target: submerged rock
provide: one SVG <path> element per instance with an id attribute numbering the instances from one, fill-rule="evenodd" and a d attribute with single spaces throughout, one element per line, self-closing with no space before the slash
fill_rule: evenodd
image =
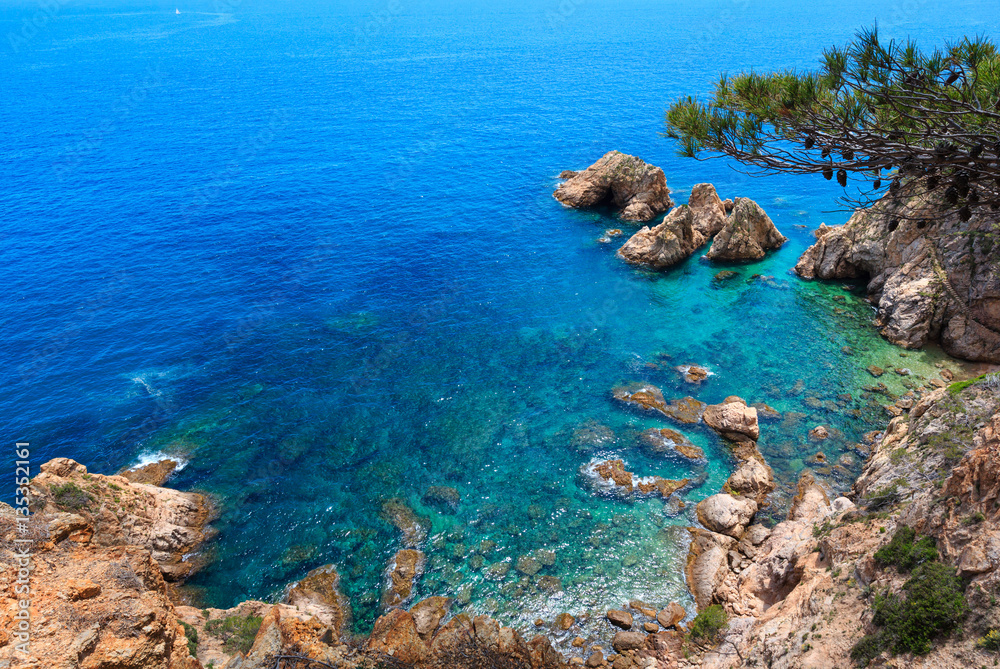
<path id="1" fill-rule="evenodd" d="M 658 494 L 665 499 L 689 483 L 689 479 L 671 480 L 656 476 L 644 477 L 640 478 L 627 471 L 623 460 L 617 459 L 613 460 L 591 462 L 583 467 L 583 473 L 596 479 L 602 488 L 617 495 L 622 496 Z"/>
<path id="2" fill-rule="evenodd" d="M 776 228 L 771 220 L 757 203 L 747 198 L 737 198 L 733 212 L 726 220 L 725 225 L 715 238 L 706 256 L 709 260 L 722 261 L 738 261 L 757 260 L 763 258 L 767 250 L 780 248 L 787 240 Z"/>
<path id="3" fill-rule="evenodd" d="M 659 168 L 648 164 L 636 157 L 612 150 L 584 171 L 572 174 L 553 194 L 556 199 L 568 206 L 575 208 L 588 208 L 604 205 L 611 205 L 618 209 L 623 220 L 638 221 L 649 221 L 670 208 L 672 204 L 663 171 Z"/>
<path id="4" fill-rule="evenodd" d="M 640 409 L 644 411 L 652 411 L 667 415 L 667 405 L 661 390 L 654 385 L 638 383 L 614 388 L 611 393 L 614 399 L 630 407 Z"/>
<path id="5" fill-rule="evenodd" d="M 680 433 L 666 428 L 661 429 L 651 428 L 641 433 L 639 437 L 641 443 L 648 452 L 657 455 L 677 453 L 688 459 L 697 460 L 706 459 L 703 451 Z"/>
<path id="6" fill-rule="evenodd" d="M 430 486 L 426 490 L 422 500 L 425 505 L 436 508 L 445 513 L 455 513 L 459 505 L 461 497 L 458 490 L 449 486 Z"/>
<path id="7" fill-rule="evenodd" d="M 387 501 L 382 505 L 381 514 L 384 519 L 395 527 L 402 533 L 401 542 L 405 548 L 416 548 L 426 540 L 430 523 L 427 518 L 417 515 L 402 499 L 394 498 Z"/>
<path id="8" fill-rule="evenodd" d="M 404 549 L 397 552 L 389 566 L 387 587 L 382 599 L 383 608 L 389 608 L 403 605 L 412 595 L 417 580 L 423 573 L 426 561 L 424 553 L 420 551 L 411 549 Z"/>
<path id="9" fill-rule="evenodd" d="M 596 421 L 589 421 L 574 430 L 571 437 L 571 445 L 578 451 L 584 453 L 588 453 L 600 448 L 604 448 L 609 446 L 614 443 L 615 435 L 611 428 Z"/>

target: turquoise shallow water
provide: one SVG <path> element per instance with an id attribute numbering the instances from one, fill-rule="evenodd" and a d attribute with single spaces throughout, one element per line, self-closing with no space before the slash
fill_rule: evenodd
<path id="1" fill-rule="evenodd" d="M 848 485 L 861 460 L 853 444 L 886 421 L 868 364 L 934 375 L 935 352 L 902 352 L 879 339 L 859 287 L 802 282 L 789 273 L 819 222 L 840 223 L 835 187 L 819 179 L 749 178 L 725 163 L 682 160 L 658 133 L 664 105 L 679 94 L 706 93 L 719 70 L 813 66 L 823 45 L 842 42 L 876 18 L 885 32 L 934 42 L 996 28 L 996 17 L 976 2 L 952 2 L 932 15 L 921 3 L 839 3 L 818 7 L 787 3 L 547 3 L 541 0 L 506 7 L 417 3 L 362 6 L 231 4 L 227 9 L 113 5 L 66 7 L 16 51 L 6 50 L 0 181 L 5 267 L 2 416 L 4 434 L 33 443 L 36 461 L 64 454 L 106 473 L 160 453 L 182 454 L 188 463 L 170 485 L 210 492 L 220 501 L 219 535 L 190 591 L 205 604 L 229 606 L 247 597 L 277 597 L 286 583 L 330 561 L 340 568 L 362 632 L 375 620 L 385 565 L 400 546 L 399 533 L 379 515 L 383 502 L 399 497 L 430 522 L 429 567 L 417 595 L 459 594 L 462 608 L 489 612 L 528 631 L 534 618 L 602 610 L 630 599 L 688 602 L 681 572 L 693 503 L 719 489 L 733 466 L 724 446 L 702 428 L 679 427 L 709 455 L 704 465 L 649 455 L 638 446 L 638 431 L 677 425 L 614 405 L 610 389 L 623 382 L 654 382 L 668 398 L 690 395 L 711 403 L 733 394 L 775 406 L 786 419 L 764 424 L 761 447 L 782 482 L 773 514 L 806 466 L 837 487 Z M 662 274 L 628 268 L 597 240 L 610 226 L 633 230 L 601 212 L 567 211 L 550 197 L 560 170 L 587 166 L 612 148 L 662 166 L 679 203 L 695 182 L 712 181 L 723 197 L 750 196 L 763 206 L 790 242 L 759 263 L 728 268 L 695 259 Z M 602 457 L 622 457 L 636 474 L 695 479 L 683 510 L 653 499 L 625 501 L 603 496 L 579 472 L 583 464 Z M 496 566 L 542 549 L 555 551 L 555 561 L 530 578 Z M 840 430 L 816 463 L 805 433 L 819 423 Z M 422 502 L 429 485 L 453 486 L 462 496 L 454 510 Z M 705 364 L 714 374 L 697 389 L 681 382 L 674 365 Z M 0 7 L 2 34 L 18 30 L 35 6 Z M 615 436 L 595 449 L 581 448 L 578 430 L 600 424 Z M 897 395 L 916 379 L 889 372 L 880 379 Z M 723 268 L 739 274 L 725 282 L 712 279 Z"/>

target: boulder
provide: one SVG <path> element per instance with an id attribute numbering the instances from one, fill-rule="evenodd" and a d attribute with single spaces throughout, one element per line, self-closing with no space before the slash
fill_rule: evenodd
<path id="1" fill-rule="evenodd" d="M 614 635 L 612 642 L 612 646 L 616 652 L 621 653 L 631 650 L 636 650 L 643 647 L 646 639 L 646 635 L 640 632 L 620 631 Z"/>
<path id="2" fill-rule="evenodd" d="M 649 221 L 670 208 L 672 204 L 663 171 L 659 168 L 648 164 L 636 157 L 612 150 L 585 170 L 568 177 L 554 192 L 554 197 L 565 205 L 574 208 L 589 208 L 606 205 L 616 207 L 622 220 L 639 221 Z"/>
<path id="3" fill-rule="evenodd" d="M 673 602 L 669 605 L 657 613 L 656 618 L 657 622 L 664 628 L 670 628 L 675 626 L 686 618 L 686 611 L 680 604 Z"/>
<path id="4" fill-rule="evenodd" d="M 691 364 L 693 365 L 682 365 L 675 368 L 681 374 L 683 379 L 688 383 L 699 384 L 706 379 L 711 373 L 703 367 Z"/>
<path id="5" fill-rule="evenodd" d="M 606 615 L 607 619 L 611 624 L 624 630 L 628 630 L 632 628 L 633 624 L 633 618 L 631 614 L 625 611 L 619 610 L 609 610 Z"/>
<path id="6" fill-rule="evenodd" d="M 692 539 L 685 569 L 688 586 L 695 600 L 697 609 L 701 610 L 712 604 L 717 589 L 722 583 L 729 572 L 728 561 L 728 552 L 737 544 L 734 538 L 697 528 L 690 528 Z"/>
<path id="7" fill-rule="evenodd" d="M 696 508 L 698 520 L 710 531 L 736 538 L 740 538 L 758 510 L 758 504 L 752 499 L 744 497 L 738 497 L 725 493 L 721 493 L 711 496 L 699 502 Z"/>
<path id="8" fill-rule="evenodd" d="M 728 479 L 726 485 L 726 490 L 755 499 L 759 505 L 765 496 L 772 492 L 775 488 L 772 469 L 756 458 L 751 458 L 743 462 L 740 466 Z"/>
<path id="9" fill-rule="evenodd" d="M 771 220 L 757 203 L 747 198 L 737 198 L 733 211 L 726 220 L 724 227 L 715 237 L 711 247 L 706 255 L 708 259 L 716 261 L 741 261 L 758 260 L 764 257 L 765 251 L 780 248 L 787 240 L 775 227 Z"/>
<path id="10" fill-rule="evenodd" d="M 745 402 L 738 398 L 728 398 L 725 402 L 721 404 L 707 406 L 702 417 L 703 421 L 722 436 L 731 439 L 738 439 L 744 437 L 748 437 L 753 440 L 758 439 L 760 433 L 756 408 L 747 406 Z"/>

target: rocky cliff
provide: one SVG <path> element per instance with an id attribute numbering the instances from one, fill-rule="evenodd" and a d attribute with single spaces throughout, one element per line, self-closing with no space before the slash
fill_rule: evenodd
<path id="1" fill-rule="evenodd" d="M 786 520 L 769 529 L 751 526 L 737 538 L 696 529 L 692 550 L 693 559 L 710 562 L 714 569 L 702 571 L 695 583 L 700 609 L 719 604 L 728 613 L 728 623 L 715 641 L 699 649 L 701 667 L 750 667 L 799 668 L 848 667 L 870 662 L 883 666 L 950 667 L 993 666 L 1000 619 L 995 603 L 1000 579 L 1000 385 L 986 378 L 963 389 L 961 384 L 927 393 L 906 413 L 893 419 L 884 433 L 878 436 L 864 469 L 847 498 L 835 498 L 805 473 Z M 891 652 L 909 643 L 893 625 L 903 625 L 907 605 L 930 587 L 936 588 L 920 612 L 918 636 L 926 631 L 930 640 L 918 655 Z M 940 594 L 950 582 L 955 599 L 954 620 L 942 620 L 946 598 Z M 897 555 L 906 547 L 922 546 L 909 565 Z"/>
<path id="2" fill-rule="evenodd" d="M 844 226 L 822 227 L 817 231 L 817 242 L 804 253 L 794 270 L 805 278 L 867 280 L 869 297 L 877 307 L 877 324 L 888 340 L 911 349 L 938 340 L 948 353 L 971 361 L 1000 362 L 1000 275 L 998 271 L 997 217 L 977 214 L 963 224 L 957 212 L 911 187 L 897 198 L 884 199 L 871 208 L 857 211 Z"/>

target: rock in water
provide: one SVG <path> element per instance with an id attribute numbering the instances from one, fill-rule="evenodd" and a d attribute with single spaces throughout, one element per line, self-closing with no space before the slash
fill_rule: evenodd
<path id="1" fill-rule="evenodd" d="M 644 227 L 632 236 L 618 251 L 618 256 L 630 263 L 646 265 L 656 269 L 664 269 L 679 263 L 688 258 L 704 241 L 694 228 L 691 209 L 685 205 L 671 211 L 661 224 L 652 228 Z"/>
<path id="2" fill-rule="evenodd" d="M 706 240 L 712 238 L 720 232 L 726 223 L 726 210 L 713 185 L 708 183 L 701 183 L 695 185 L 692 189 L 688 204 L 692 212 L 694 229 Z"/>
<path id="3" fill-rule="evenodd" d="M 757 412 L 756 408 L 747 406 L 744 400 L 734 397 L 730 397 L 722 404 L 707 406 L 703 415 L 703 421 L 722 436 L 730 439 L 739 440 L 743 437 L 748 437 L 753 440 L 758 439 L 760 434 Z"/>
<path id="4" fill-rule="evenodd" d="M 776 228 L 771 220 L 757 203 L 747 198 L 737 198 L 732 214 L 727 218 L 724 227 L 716 236 L 706 256 L 709 260 L 724 261 L 738 261 L 757 260 L 763 258 L 767 250 L 780 248 L 787 240 Z"/>
<path id="5" fill-rule="evenodd" d="M 576 173 L 556 189 L 553 196 L 565 205 L 575 208 L 588 208 L 601 205 L 612 205 L 619 209 L 622 220 L 649 221 L 670 208 L 672 204 L 662 169 L 648 164 L 636 157 L 613 150 L 582 172 Z"/>
<path id="6" fill-rule="evenodd" d="M 618 256 L 631 263 L 647 265 L 657 269 L 667 268 L 686 259 L 721 230 L 726 220 L 721 202 L 711 184 L 698 184 L 693 189 L 689 204 L 680 206 L 671 211 L 661 224 L 652 228 L 644 227 L 631 238 L 618 252 Z"/>

